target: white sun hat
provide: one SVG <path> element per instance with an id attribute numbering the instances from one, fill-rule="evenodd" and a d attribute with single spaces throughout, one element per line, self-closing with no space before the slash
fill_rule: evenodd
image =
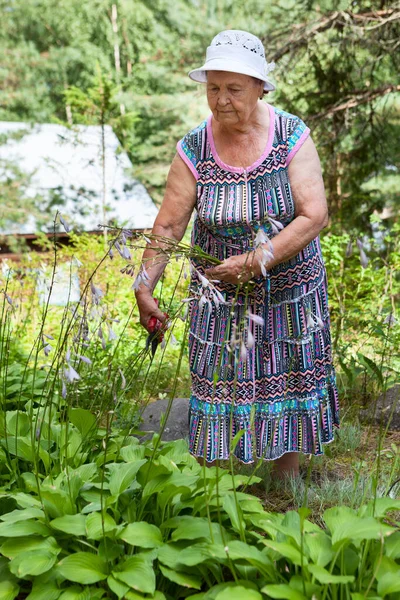
<path id="1" fill-rule="evenodd" d="M 268 75 L 275 67 L 275 63 L 266 61 L 264 48 L 260 39 L 254 35 L 245 31 L 237 30 L 226 30 L 216 35 L 207 49 L 206 56 L 206 60 L 204 65 L 189 72 L 189 76 L 192 80 L 203 83 L 207 82 L 206 75 L 206 71 L 226 71 L 248 75 L 256 78 L 264 82 L 264 91 L 271 91 L 276 88 L 268 79 Z"/>

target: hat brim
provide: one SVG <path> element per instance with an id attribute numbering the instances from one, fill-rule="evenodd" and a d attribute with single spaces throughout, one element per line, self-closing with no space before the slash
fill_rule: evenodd
<path id="1" fill-rule="evenodd" d="M 192 70 L 188 74 L 192 80 L 201 83 L 206 83 L 207 79 L 206 75 L 207 71 L 224 71 L 248 75 L 260 80 L 264 82 L 264 91 L 271 91 L 275 90 L 275 86 L 264 77 L 260 76 L 259 72 L 249 67 L 247 64 L 237 61 L 222 59 L 213 59 L 206 62 L 202 67 Z"/>

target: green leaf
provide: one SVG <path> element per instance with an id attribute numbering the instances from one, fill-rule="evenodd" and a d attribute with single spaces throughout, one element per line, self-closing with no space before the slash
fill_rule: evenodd
<path id="1" fill-rule="evenodd" d="M 62 550 L 58 545 L 54 537 L 33 537 L 27 537 L 13 538 L 6 541 L 0 548 L 0 553 L 10 559 L 12 559 L 24 552 L 32 551 L 38 549 L 46 550 L 51 552 L 56 555 Z"/>
<path id="2" fill-rule="evenodd" d="M 146 458 L 132 463 L 119 463 L 110 465 L 106 465 L 110 471 L 109 486 L 110 491 L 113 496 L 118 496 L 128 488 L 135 479 L 137 473 L 141 466 L 147 462 Z"/>
<path id="3" fill-rule="evenodd" d="M 352 522 L 338 526 L 332 536 L 332 545 L 335 550 L 342 542 L 347 540 L 358 541 L 370 539 L 378 539 L 382 536 L 387 536 L 394 532 L 394 529 L 378 521 L 372 517 L 367 517 L 359 518 L 354 518 Z"/>
<path id="4" fill-rule="evenodd" d="M 1 439 L 0 442 L 5 449 L 6 447 L 10 454 L 14 455 L 21 459 L 31 463 L 35 462 L 35 452 L 29 437 L 8 437 L 6 441 L 6 439 Z"/>
<path id="5" fill-rule="evenodd" d="M 29 417 L 25 411 L 19 410 L 13 411 L 6 411 L 6 417 L 7 437 L 22 437 L 27 436 L 31 428 L 31 425 Z M 6 438 L 4 430 L 0 434 Z"/>
<path id="6" fill-rule="evenodd" d="M 10 573 L 11 572 L 19 578 L 25 578 L 27 575 L 36 576 L 40 575 L 50 570 L 56 562 L 57 557 L 53 552 L 42 549 L 37 549 L 37 550 L 26 552 L 16 556 L 9 564 Z"/>
<path id="7" fill-rule="evenodd" d="M 240 586 L 230 587 L 225 589 L 216 595 L 215 600 L 262 600 L 262 597 L 260 593 L 254 590 Z"/>
<path id="8" fill-rule="evenodd" d="M 97 428 L 97 422 L 96 417 L 89 411 L 85 409 L 79 408 L 72 408 L 69 412 L 69 419 L 73 424 L 78 429 L 84 439 L 89 433 L 95 434 Z"/>
<path id="9" fill-rule="evenodd" d="M 175 583 L 181 586 L 188 588 L 192 588 L 200 590 L 202 583 L 202 579 L 194 575 L 170 569 L 161 565 L 160 564 L 160 569 L 162 573 L 166 578 Z"/>
<path id="10" fill-rule="evenodd" d="M 19 507 L 22 508 L 34 507 L 41 508 L 41 502 L 36 498 L 30 494 L 27 494 L 22 492 L 18 492 L 13 496 L 15 499 Z"/>
<path id="11" fill-rule="evenodd" d="M 400 531 L 397 531 L 388 537 L 385 541 L 384 549 L 387 556 L 395 560 L 400 559 Z"/>
<path id="12" fill-rule="evenodd" d="M 107 578 L 107 563 L 101 558 L 94 554 L 86 552 L 77 552 L 79 553 L 72 554 L 63 559 L 58 565 L 57 569 L 61 575 L 70 581 L 83 584 L 92 584 L 103 580 Z"/>
<path id="13" fill-rule="evenodd" d="M 86 536 L 86 526 L 85 528 L 86 517 L 80 513 L 75 515 L 67 515 L 53 519 L 50 523 L 51 527 L 62 532 L 76 536 Z"/>
<path id="14" fill-rule="evenodd" d="M 16 582 L 8 580 L 0 581 L 0 600 L 14 600 L 18 596 L 19 592 L 19 587 Z"/>
<path id="15" fill-rule="evenodd" d="M 37 583 L 41 580 L 39 578 L 34 581 L 31 593 L 27 596 L 26 600 L 58 600 L 61 592 L 55 581 L 50 581 L 47 583 Z"/>
<path id="16" fill-rule="evenodd" d="M 51 535 L 50 529 L 44 524 L 38 521 L 30 520 L 14 523 L 5 522 L 0 523 L 0 537 L 20 537 L 32 535 L 47 536 Z"/>
<path id="17" fill-rule="evenodd" d="M 209 539 L 210 537 L 210 528 L 208 519 L 201 517 L 195 517 L 187 515 L 183 515 L 178 517 L 174 517 L 163 523 L 162 527 L 167 529 L 170 528 L 175 528 L 171 537 L 172 541 L 176 541 L 188 539 L 191 540 L 204 538 Z"/>
<path id="18" fill-rule="evenodd" d="M 322 584 L 336 584 L 341 583 L 345 584 L 354 582 L 355 577 L 351 575 L 333 575 L 326 569 L 317 565 L 309 565 L 308 568 L 309 572 Z"/>
<path id="19" fill-rule="evenodd" d="M 388 572 L 386 573 L 379 579 L 377 589 L 378 593 L 382 596 L 384 596 L 398 592 L 400 592 L 400 568 L 396 573 Z"/>
<path id="20" fill-rule="evenodd" d="M 40 509 L 35 507 L 32 507 L 21 510 L 17 509 L 11 512 L 4 514 L 0 516 L 0 520 L 10 523 L 15 523 L 19 521 L 22 521 L 35 518 L 42 519 L 45 517 L 44 512 Z"/>
<path id="21" fill-rule="evenodd" d="M 231 441 L 230 446 L 230 453 L 232 453 L 233 454 L 236 447 L 242 437 L 246 434 L 246 430 L 244 429 L 240 429 L 235 435 Z"/>
<path id="22" fill-rule="evenodd" d="M 371 374 L 376 376 L 378 380 L 382 387 L 384 386 L 384 382 L 382 372 L 382 370 L 375 362 L 365 355 L 359 352 L 357 352 L 358 359 L 362 365 L 366 367 Z"/>
<path id="23" fill-rule="evenodd" d="M 305 544 L 308 549 L 311 561 L 321 567 L 325 567 L 334 556 L 331 540 L 329 536 L 322 532 L 316 533 L 312 532 L 305 535 Z"/>
<path id="24" fill-rule="evenodd" d="M 143 459 L 145 455 L 145 446 L 142 444 L 138 445 L 131 445 L 123 447 L 120 452 L 122 459 L 126 462 L 134 462 L 138 460 Z"/>
<path id="25" fill-rule="evenodd" d="M 119 534 L 118 537 L 132 546 L 137 546 L 145 548 L 153 548 L 161 546 L 163 542 L 160 530 L 155 525 L 149 524 L 146 522 L 136 522 L 127 525 Z"/>
<path id="26" fill-rule="evenodd" d="M 354 510 L 344 506 L 339 506 L 328 509 L 324 513 L 324 519 L 332 534 L 332 544 L 334 550 L 347 541 L 357 541 L 369 539 L 378 539 L 382 536 L 390 535 L 395 529 L 381 523 L 373 517 L 359 517 Z"/>
<path id="27" fill-rule="evenodd" d="M 388 511 L 397 510 L 395 511 L 400 511 L 400 500 L 387 497 L 383 497 L 381 498 L 376 498 L 375 501 L 370 501 L 367 505 L 362 507 L 359 512 L 359 516 L 372 516 L 379 519 L 385 517 Z"/>
<path id="28" fill-rule="evenodd" d="M 278 542 L 271 540 L 262 540 L 263 544 L 272 549 L 280 555 L 290 560 L 295 565 L 301 566 L 302 562 L 301 552 L 294 546 L 288 543 L 282 542 Z M 307 558 L 303 554 L 303 564 L 307 564 Z"/>
<path id="29" fill-rule="evenodd" d="M 248 544 L 238 540 L 229 541 L 227 546 L 229 558 L 234 561 L 242 561 L 240 562 L 247 561 L 252 565 L 259 566 L 264 569 L 268 565 L 273 565 L 272 561 L 270 561 L 269 557 L 264 554 L 253 545 Z"/>
<path id="30" fill-rule="evenodd" d="M 117 580 L 111 575 L 107 578 L 107 583 L 111 591 L 115 594 L 116 594 L 119 599 L 124 599 L 126 596 L 127 591 L 129 590 L 129 586 Z"/>
<path id="31" fill-rule="evenodd" d="M 118 571 L 114 570 L 112 574 L 116 579 L 121 581 L 137 591 L 149 594 L 154 594 L 155 588 L 155 575 L 152 562 L 142 555 L 137 555 L 127 559 L 119 568 Z"/>
<path id="32" fill-rule="evenodd" d="M 74 514 L 75 509 L 72 505 L 70 496 L 64 490 L 47 487 L 48 488 L 42 488 L 41 493 L 41 499 L 46 510 L 50 517 L 54 519 L 69 514 Z"/>
<path id="33" fill-rule="evenodd" d="M 89 588 L 82 588 L 79 586 L 72 586 L 72 587 L 63 592 L 59 598 L 59 600 L 91 600 L 91 593 Z"/>
<path id="34" fill-rule="evenodd" d="M 225 494 L 223 502 L 223 507 L 229 516 L 234 529 L 239 532 L 247 527 L 244 521 L 242 511 L 238 503 L 235 499 L 233 494 Z"/>
<path id="35" fill-rule="evenodd" d="M 292 600 L 307 600 L 305 596 L 302 593 L 286 584 L 271 584 L 264 586 L 261 590 L 261 592 L 267 595 L 271 598 L 275 599 Z"/>
<path id="36" fill-rule="evenodd" d="M 107 513 L 103 513 L 103 518 L 101 513 L 97 512 L 93 512 L 86 517 L 86 527 L 87 537 L 90 539 L 98 540 L 102 538 L 104 534 L 106 534 L 115 531 L 117 526 L 113 518 Z"/>

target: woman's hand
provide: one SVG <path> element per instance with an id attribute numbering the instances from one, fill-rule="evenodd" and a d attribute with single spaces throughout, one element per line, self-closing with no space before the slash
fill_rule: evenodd
<path id="1" fill-rule="evenodd" d="M 159 321 L 163 323 L 166 321 L 166 315 L 159 309 L 155 300 L 148 291 L 141 291 L 136 294 L 137 305 L 138 305 L 140 316 L 140 323 L 147 331 L 151 332 L 149 328 L 149 321 L 153 316 Z"/>
<path id="2" fill-rule="evenodd" d="M 205 272 L 206 277 L 210 279 L 215 279 L 237 285 L 242 283 L 246 283 L 254 277 L 260 275 L 260 265 L 258 257 L 255 252 L 250 252 L 242 255 L 233 256 L 223 261 L 220 265 L 207 269 Z"/>

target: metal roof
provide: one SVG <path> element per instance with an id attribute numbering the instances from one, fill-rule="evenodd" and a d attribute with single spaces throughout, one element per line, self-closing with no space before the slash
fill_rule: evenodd
<path id="1" fill-rule="evenodd" d="M 32 215 L 28 216 L 26 222 L 22 224 L 8 222 L 0 231 L 4 234 L 33 234 L 39 229 L 43 231 L 52 231 L 55 213 L 57 208 L 70 225 L 80 230 L 94 231 L 99 229 L 99 224 L 113 223 L 119 226 L 141 229 L 151 228 L 157 213 L 157 208 L 143 185 L 132 177 L 132 165 L 126 153 L 121 150 L 118 139 L 110 126 L 105 126 L 105 176 L 104 180 L 105 192 L 103 202 L 103 179 L 101 153 L 101 127 L 76 125 L 72 129 L 58 124 L 31 124 L 19 122 L 0 122 L 0 136 L 11 136 L 18 132 L 27 131 L 20 139 L 7 138 L 6 143 L 0 144 L 0 162 L 11 161 L 25 173 L 32 174 L 27 194 L 32 198 L 39 194 L 46 198 L 56 193 L 61 199 L 49 209 L 48 223 L 39 227 Z"/>

